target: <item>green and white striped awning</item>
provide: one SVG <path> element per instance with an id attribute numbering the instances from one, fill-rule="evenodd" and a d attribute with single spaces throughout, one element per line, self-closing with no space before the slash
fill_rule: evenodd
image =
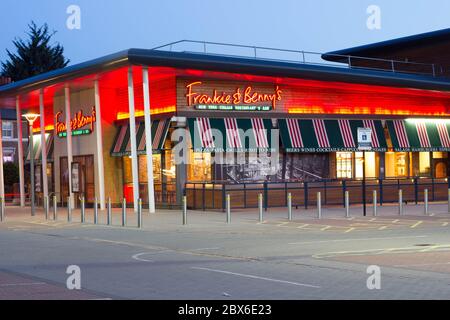
<path id="1" fill-rule="evenodd" d="M 441 120 L 427 120 L 415 119 L 413 120 L 391 120 L 387 121 L 387 124 L 394 151 L 401 152 L 401 151 L 424 152 L 439 151 L 446 152 L 450 152 L 450 138 L 449 134 L 450 128 L 450 124 Z"/>
<path id="2" fill-rule="evenodd" d="M 120 157 L 131 155 L 131 144 L 129 122 L 119 127 L 113 147 L 111 151 L 111 156 Z M 170 119 L 165 119 L 163 120 L 156 120 L 152 121 L 151 131 L 152 137 L 153 152 L 159 152 L 164 149 L 164 145 L 170 125 Z M 144 121 L 136 124 L 136 135 L 137 151 L 138 155 L 146 154 L 146 148 L 145 125 Z"/>
<path id="3" fill-rule="evenodd" d="M 39 161 L 43 160 L 42 159 L 42 150 L 41 135 L 40 133 L 38 134 L 34 134 L 33 137 L 33 155 L 34 160 Z M 46 147 L 47 161 L 52 162 L 53 160 L 53 156 L 54 144 L 53 142 L 54 138 L 53 134 L 47 133 L 45 134 L 46 142 Z M 31 149 L 29 144 L 26 156 L 26 161 L 30 161 L 30 153 Z"/>
<path id="4" fill-rule="evenodd" d="M 358 143 L 357 136 L 358 128 L 372 128 L 372 150 L 382 152 L 387 150 L 387 146 L 383 128 L 381 121 L 377 120 L 344 120 L 304 119 L 280 119 L 278 122 L 283 145 L 286 151 L 291 153 L 296 152 L 327 152 L 350 151 L 358 151 Z"/>
<path id="5" fill-rule="evenodd" d="M 272 121 L 269 119 L 254 118 L 250 119 L 224 118 L 190 118 L 188 121 L 193 149 L 197 152 L 262 152 L 275 151 L 276 147 L 275 144 L 278 144 L 278 135 L 273 138 L 272 131 Z"/>

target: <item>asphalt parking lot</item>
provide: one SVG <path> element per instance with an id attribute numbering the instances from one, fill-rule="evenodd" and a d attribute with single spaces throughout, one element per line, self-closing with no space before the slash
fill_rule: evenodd
<path id="1" fill-rule="evenodd" d="M 430 204 L 429 215 L 424 215 L 422 206 L 406 205 L 403 216 L 398 215 L 396 206 L 384 206 L 378 210 L 378 216 L 363 217 L 361 207 L 351 207 L 351 218 L 346 218 L 343 208 L 324 208 L 321 220 L 317 219 L 315 210 L 294 210 L 293 221 L 288 221 L 286 208 L 273 209 L 265 212 L 263 221 L 259 222 L 257 210 L 233 210 L 230 224 L 225 223 L 225 213 L 188 211 L 188 225 L 183 226 L 181 212 L 160 210 L 154 216 L 144 212 L 142 230 L 136 227 L 136 216 L 132 210 L 128 210 L 126 227 L 122 227 L 120 208 L 113 211 L 113 226 L 106 226 L 106 212 L 101 212 L 98 226 L 93 224 L 92 209 L 87 209 L 86 216 L 87 223 L 81 224 L 78 210 L 74 211 L 71 224 L 67 222 L 67 212 L 63 209 L 58 210 L 58 221 L 46 220 L 42 210 L 38 210 L 36 217 L 30 217 L 29 208 L 7 208 L 6 220 L 0 224 L 0 299 L 278 299 L 450 299 L 450 216 L 447 204 Z M 66 270 L 69 265 L 80 266 L 82 289 L 73 291 L 66 288 Z M 381 290 L 367 289 L 367 267 L 375 264 L 381 268 Z"/>

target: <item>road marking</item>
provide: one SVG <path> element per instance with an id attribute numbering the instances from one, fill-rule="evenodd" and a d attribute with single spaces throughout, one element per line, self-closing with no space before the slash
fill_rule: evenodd
<path id="1" fill-rule="evenodd" d="M 4 284 L 0 284 L 0 287 L 5 287 L 22 286 L 27 286 L 42 285 L 46 285 L 46 283 L 42 282 L 32 282 L 28 283 L 16 283 Z"/>
<path id="2" fill-rule="evenodd" d="M 325 227 L 319 230 L 324 231 L 325 231 L 333 227 L 329 226 L 327 226 Z"/>
<path id="3" fill-rule="evenodd" d="M 395 220 L 393 220 L 392 223 L 396 223 L 400 221 L 397 219 Z"/>
<path id="4" fill-rule="evenodd" d="M 302 225 L 296 228 L 301 229 L 302 229 L 307 227 L 311 225 L 309 224 L 304 224 Z"/>
<path id="5" fill-rule="evenodd" d="M 350 251 L 343 251 L 320 253 L 312 255 L 313 258 L 319 258 L 317 259 L 325 258 L 329 258 L 341 256 L 350 256 L 375 255 L 393 253 L 415 253 L 422 252 L 423 249 L 420 249 L 416 246 L 409 246 L 411 247 L 388 248 L 380 248 L 364 250 Z M 450 244 L 444 244 L 446 245 L 433 246 L 433 250 L 438 249 L 450 250 Z"/>
<path id="6" fill-rule="evenodd" d="M 308 244 L 324 243 L 335 242 L 340 242 L 359 241 L 363 241 L 384 240 L 404 239 L 415 238 L 421 238 L 430 237 L 425 235 L 420 235 L 422 236 L 412 236 L 392 237 L 388 237 L 360 238 L 340 239 L 325 240 L 319 241 L 299 242 L 288 243 L 289 245 Z"/>
<path id="7" fill-rule="evenodd" d="M 198 267 L 191 267 L 191 269 L 198 270 L 206 271 L 231 275 L 247 278 L 261 280 L 280 283 L 288 284 L 298 286 L 314 288 L 322 288 L 319 286 L 289 281 L 270 278 L 262 277 L 254 275 L 244 274 L 227 271 L 214 269 Z"/>
<path id="8" fill-rule="evenodd" d="M 277 225 L 277 227 L 281 227 L 284 226 L 290 222 L 284 222 L 282 223 Z"/>
<path id="9" fill-rule="evenodd" d="M 376 221 L 376 218 L 373 218 L 369 220 L 371 222 Z"/>
<path id="10" fill-rule="evenodd" d="M 350 228 L 343 233 L 348 233 L 356 229 L 352 227 L 353 228 Z"/>
<path id="11" fill-rule="evenodd" d="M 133 255 L 132 258 L 135 260 L 145 262 L 154 262 L 154 261 L 149 259 L 141 258 L 141 256 L 146 255 L 155 255 L 160 253 L 173 252 L 170 250 L 161 250 L 163 251 L 151 252 L 144 252 Z"/>
<path id="12" fill-rule="evenodd" d="M 387 226 L 383 226 L 378 229 L 379 230 L 383 230 L 387 229 Z"/>
<path id="13" fill-rule="evenodd" d="M 450 262 L 436 262 L 438 263 L 433 263 L 415 264 L 408 264 L 398 265 L 394 265 L 394 267 L 408 267 L 425 266 L 442 265 L 450 265 Z"/>
<path id="14" fill-rule="evenodd" d="M 196 251 L 211 250 L 218 250 L 222 248 L 218 247 L 211 247 L 209 248 L 201 248 L 189 250 L 190 251 Z"/>
<path id="15" fill-rule="evenodd" d="M 446 222 L 445 222 L 441 225 L 444 227 L 448 225 L 450 223 Z"/>
<path id="16" fill-rule="evenodd" d="M 424 222 L 422 221 L 418 221 L 418 222 L 411 226 L 411 228 L 415 228 Z"/>

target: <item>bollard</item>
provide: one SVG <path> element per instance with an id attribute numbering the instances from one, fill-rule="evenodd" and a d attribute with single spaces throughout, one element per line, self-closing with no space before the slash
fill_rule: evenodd
<path id="1" fill-rule="evenodd" d="M 85 223 L 85 199 L 83 195 L 81 198 L 81 223 Z"/>
<path id="2" fill-rule="evenodd" d="M 398 195 L 398 199 L 399 203 L 398 202 L 399 215 L 403 215 L 403 196 L 402 191 L 400 188 Z"/>
<path id="3" fill-rule="evenodd" d="M 345 206 L 346 214 L 346 218 L 349 218 L 350 216 L 349 199 L 349 191 L 346 191 L 345 194 Z"/>
<path id="4" fill-rule="evenodd" d="M 287 197 L 288 211 L 288 220 L 291 221 L 292 221 L 292 194 L 290 193 L 289 192 Z"/>
<path id="5" fill-rule="evenodd" d="M 375 189 L 373 192 L 373 216 L 376 217 L 377 215 L 377 192 Z"/>
<path id="6" fill-rule="evenodd" d="M 319 191 L 317 194 L 317 209 L 318 219 L 321 219 L 322 217 L 322 211 L 321 198 L 321 194 Z"/>
<path id="7" fill-rule="evenodd" d="M 259 218 L 259 222 L 262 223 L 264 219 L 263 214 L 263 196 L 262 194 L 258 194 L 258 206 Z"/>
<path id="8" fill-rule="evenodd" d="M 138 204 L 137 221 L 137 226 L 138 228 L 142 228 L 142 199 L 140 199 L 138 200 Z"/>
<path id="9" fill-rule="evenodd" d="M 450 189 L 448 189 L 448 213 L 450 213 Z"/>
<path id="10" fill-rule="evenodd" d="M 5 218 L 4 213 L 4 209 L 5 209 L 4 205 L 4 201 L 3 197 L 0 197 L 0 222 L 3 222 Z"/>
<path id="11" fill-rule="evenodd" d="M 49 214 L 49 200 L 48 196 L 45 196 L 44 199 L 44 205 L 45 219 L 48 220 Z"/>
<path id="12" fill-rule="evenodd" d="M 183 225 L 187 225 L 187 197 L 185 196 L 183 196 L 183 202 L 182 206 L 183 204 L 182 211 L 182 219 Z"/>
<path id="13" fill-rule="evenodd" d="M 95 197 L 94 204 L 94 224 L 98 224 L 98 201 L 97 197 Z"/>
<path id="14" fill-rule="evenodd" d="M 53 197 L 53 220 L 56 221 L 57 219 L 57 199 L 55 194 Z"/>
<path id="15" fill-rule="evenodd" d="M 107 209 L 107 225 L 111 225 L 112 223 L 112 214 L 111 203 L 111 199 L 109 196 L 108 200 Z"/>
<path id="16" fill-rule="evenodd" d="M 70 222 L 72 221 L 72 209 L 70 204 L 71 202 L 70 203 L 71 199 L 70 195 L 67 199 L 67 207 L 68 213 L 67 217 L 69 223 Z"/>
<path id="17" fill-rule="evenodd" d="M 226 215 L 227 213 L 226 220 L 227 224 L 230 224 L 231 222 L 231 207 L 230 209 L 231 203 L 231 199 L 229 194 L 227 194 L 226 197 Z"/>
<path id="18" fill-rule="evenodd" d="M 424 214 L 427 215 L 428 215 L 429 211 L 428 210 L 428 189 L 425 189 L 424 192 Z"/>
<path id="19" fill-rule="evenodd" d="M 122 226 L 125 227 L 127 222 L 126 219 L 127 221 L 127 208 L 126 199 L 124 198 L 122 202 Z"/>

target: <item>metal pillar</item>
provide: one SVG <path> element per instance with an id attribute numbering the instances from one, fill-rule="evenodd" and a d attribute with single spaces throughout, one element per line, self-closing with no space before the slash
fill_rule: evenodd
<path id="1" fill-rule="evenodd" d="M 18 152 L 19 168 L 19 186 L 20 202 L 20 206 L 23 207 L 25 206 L 25 194 L 24 163 L 23 140 L 22 116 L 20 105 L 20 99 L 18 95 L 16 98 L 16 106 L 17 128 L 17 136 L 18 144 L 17 148 Z"/>
<path id="2" fill-rule="evenodd" d="M 264 220 L 263 213 L 263 196 L 262 194 L 258 194 L 258 203 L 259 221 L 261 224 Z"/>
<path id="3" fill-rule="evenodd" d="M 349 191 L 346 191 L 345 194 L 345 204 L 346 218 L 349 218 L 350 217 L 350 213 L 349 196 Z"/>
<path id="4" fill-rule="evenodd" d="M 317 195 L 317 211 L 318 219 L 321 219 L 322 217 L 322 209 L 321 196 L 321 192 L 318 192 Z"/>
<path id="5" fill-rule="evenodd" d="M 153 164 L 153 146 L 151 132 L 151 124 L 150 102 L 149 79 L 148 68 L 143 66 L 143 83 L 144 105 L 145 134 L 146 140 L 147 168 L 148 184 L 148 191 L 149 213 L 155 213 L 155 198 L 154 187 Z"/>
<path id="6" fill-rule="evenodd" d="M 291 221 L 292 221 L 292 194 L 290 193 L 289 192 L 287 197 L 288 213 L 288 220 Z"/>
<path id="7" fill-rule="evenodd" d="M 98 171 L 97 169 L 98 177 L 98 190 L 100 201 L 100 209 L 104 210 L 106 206 L 105 201 L 105 185 L 104 168 L 103 145 L 102 121 L 101 110 L 100 92 L 98 79 L 94 81 L 95 100 L 95 110 L 96 118 L 95 127 L 96 147 L 97 163 Z"/>
<path id="8" fill-rule="evenodd" d="M 68 174 L 69 185 L 68 183 L 69 192 L 69 196 L 70 202 L 67 203 L 68 207 L 74 208 L 74 199 L 72 191 L 72 176 L 71 169 L 73 160 L 72 145 L 72 138 L 71 119 L 70 96 L 70 89 L 67 84 L 65 87 L 65 114 L 66 132 L 67 154 L 67 161 L 69 176 Z"/>
<path id="9" fill-rule="evenodd" d="M 134 97 L 134 92 L 133 71 L 131 65 L 128 70 L 128 87 L 129 111 L 130 119 L 129 117 L 130 131 L 131 157 L 132 176 L 133 184 L 133 197 L 134 209 L 136 213 L 138 209 L 139 189 L 138 163 L 136 133 L 135 104 Z"/>
<path id="10" fill-rule="evenodd" d="M 48 190 L 47 167 L 47 145 L 45 127 L 45 121 L 44 98 L 44 90 L 40 89 L 39 97 L 40 113 L 40 121 L 41 141 L 42 173 L 42 188 L 44 199 L 47 197 L 48 199 Z"/>

